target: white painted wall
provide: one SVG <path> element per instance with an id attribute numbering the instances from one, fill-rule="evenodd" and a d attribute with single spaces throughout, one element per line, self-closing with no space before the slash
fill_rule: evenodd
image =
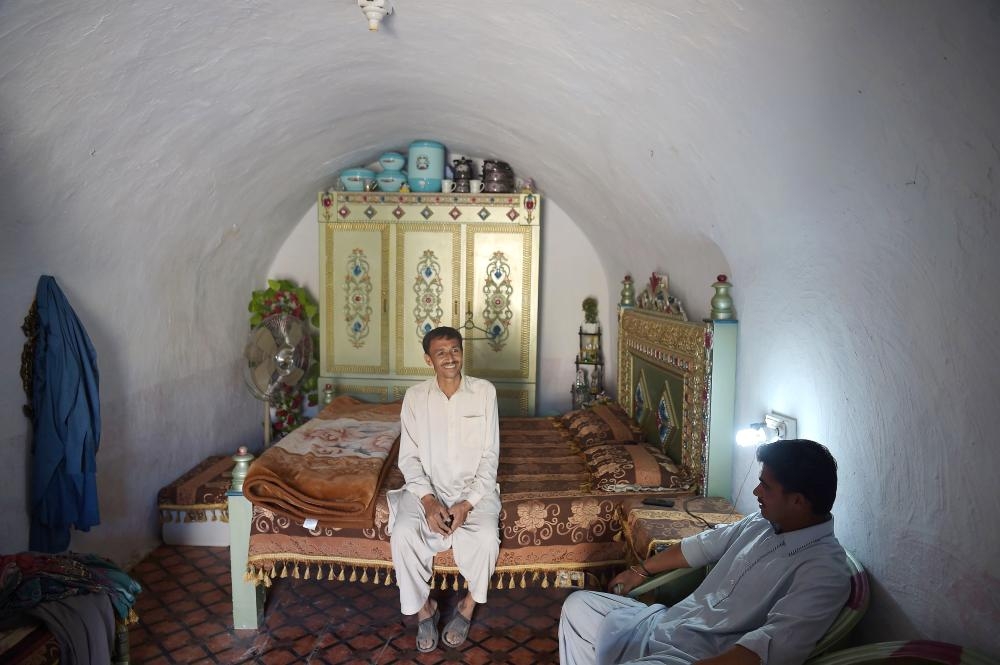
<path id="1" fill-rule="evenodd" d="M 705 315 L 715 273 L 730 269 L 741 325 L 737 416 L 748 423 L 770 408 L 796 415 L 802 434 L 828 443 L 842 464 L 837 530 L 872 572 L 875 596 L 858 639 L 931 638 L 998 652 L 998 494 L 994 488 L 1000 453 L 991 436 L 999 396 L 998 229 L 1000 8 L 989 0 L 878 2 L 655 3 L 643 1 L 552 3 L 510 0 L 458 12 L 445 0 L 401 1 L 380 32 L 369 34 L 353 1 L 190 3 L 161 1 L 53 0 L 0 3 L 0 288 L 10 312 L 0 330 L 1 453 L 12 474 L 1 495 L 0 541 L 7 552 L 26 545 L 27 423 L 20 414 L 20 324 L 40 273 L 55 274 L 93 337 L 101 365 L 105 432 L 98 462 L 103 524 L 71 545 L 129 559 L 156 543 L 155 490 L 204 456 L 259 437 L 257 407 L 238 377 L 247 301 L 321 189 L 341 170 L 418 136 L 441 136 L 453 151 L 501 157 L 536 180 L 601 257 L 604 303 L 614 301 L 622 273 L 665 269 L 692 316 Z M 542 300 L 579 299 L 570 270 L 583 246 L 545 238 L 550 260 Z M 542 353 L 544 390 L 565 391 L 559 347 L 574 341 L 546 325 Z M 476 75 L 441 76 L 455 62 Z M 740 452 L 735 473 L 741 480 L 750 458 Z M 750 509 L 748 486 L 738 503 Z"/>

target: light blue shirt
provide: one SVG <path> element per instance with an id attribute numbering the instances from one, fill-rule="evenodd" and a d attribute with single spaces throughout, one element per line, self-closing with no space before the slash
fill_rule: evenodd
<path id="1" fill-rule="evenodd" d="M 716 564 L 703 582 L 689 597 L 668 609 L 662 605 L 624 607 L 608 613 L 597 648 L 597 663 L 619 663 L 654 654 L 664 663 L 687 663 L 718 655 L 738 644 L 756 653 L 765 665 L 797 665 L 803 663 L 847 601 L 850 591 L 850 574 L 844 551 L 834 535 L 834 519 L 807 528 L 780 534 L 758 512 L 730 525 L 722 526 L 682 540 L 681 547 L 685 558 L 692 567 Z"/>

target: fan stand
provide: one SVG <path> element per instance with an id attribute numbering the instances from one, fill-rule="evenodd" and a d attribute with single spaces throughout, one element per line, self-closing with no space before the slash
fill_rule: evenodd
<path id="1" fill-rule="evenodd" d="M 271 403 L 269 399 L 263 400 L 264 406 L 264 450 L 268 449 L 270 447 L 272 440 L 272 427 L 270 409 L 271 411 Z"/>
<path id="2" fill-rule="evenodd" d="M 244 356 L 248 363 L 244 368 L 244 378 L 253 395 L 263 401 L 264 449 L 270 447 L 273 440 L 273 428 L 271 414 L 273 400 L 279 392 L 294 389 L 303 379 L 310 364 L 312 348 L 306 325 L 301 319 L 287 314 L 274 314 L 262 320 L 250 333 L 244 351 Z"/>

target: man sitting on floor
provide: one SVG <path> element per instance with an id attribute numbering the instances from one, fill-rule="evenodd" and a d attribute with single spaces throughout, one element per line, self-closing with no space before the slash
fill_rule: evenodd
<path id="1" fill-rule="evenodd" d="M 616 576 L 608 586 L 618 594 L 584 591 L 574 592 L 564 604 L 559 628 L 560 662 L 569 665 L 641 662 L 650 663 L 733 665 L 795 665 L 803 663 L 847 601 L 850 591 L 850 575 L 844 551 L 834 535 L 834 520 L 830 513 L 837 490 L 836 462 L 825 446 L 809 440 L 782 440 L 759 447 L 756 458 L 763 464 L 755 492 L 761 510 L 738 522 L 694 535 Z M 658 604 L 650 605 L 622 596 L 648 578 L 678 568 L 699 567 L 715 564 L 703 582 L 689 597 L 669 608 Z"/>

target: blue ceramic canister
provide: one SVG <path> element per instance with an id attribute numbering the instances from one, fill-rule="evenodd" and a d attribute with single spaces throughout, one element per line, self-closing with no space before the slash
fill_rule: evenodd
<path id="1" fill-rule="evenodd" d="M 439 142 L 428 140 L 417 140 L 410 144 L 408 153 L 406 174 L 411 191 L 420 192 L 439 192 L 441 188 L 441 181 L 444 176 L 445 156 L 445 146 Z"/>
<path id="2" fill-rule="evenodd" d="M 375 173 L 371 170 L 363 168 L 350 168 L 341 172 L 340 179 L 346 191 L 358 192 L 368 190 L 374 184 L 375 178 Z"/>
<path id="3" fill-rule="evenodd" d="M 406 177 L 401 170 L 385 170 L 375 175 L 379 190 L 386 192 L 395 192 L 399 191 L 403 183 L 408 182 Z"/>
<path id="4" fill-rule="evenodd" d="M 402 169 L 405 162 L 405 158 L 402 154 L 395 152 L 386 152 L 381 155 L 378 160 L 384 171 L 398 171 Z"/>

